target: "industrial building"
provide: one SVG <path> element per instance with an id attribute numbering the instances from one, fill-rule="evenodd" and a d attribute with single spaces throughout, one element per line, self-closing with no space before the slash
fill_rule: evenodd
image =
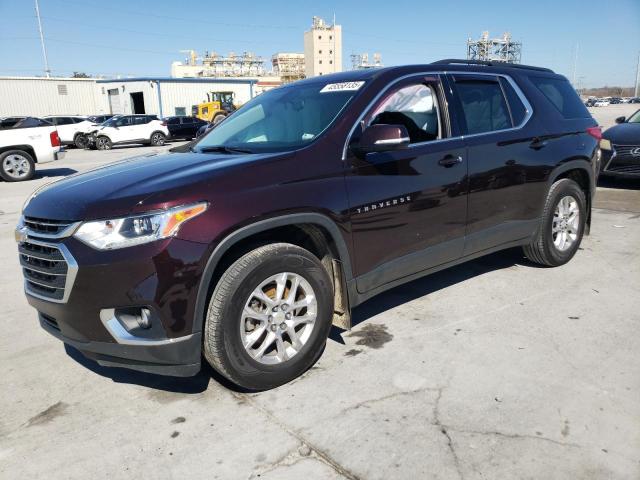
<path id="1" fill-rule="evenodd" d="M 369 57 L 368 53 L 363 53 L 361 54 L 354 54 L 350 55 L 351 59 L 352 66 L 352 70 L 359 70 L 375 68 L 379 68 L 383 67 L 382 61 L 380 53 L 373 53 L 373 61 L 369 63 Z"/>
<path id="2" fill-rule="evenodd" d="M 58 115 L 123 114 L 140 113 L 155 114 L 160 116 L 183 115 L 190 115 L 192 106 L 206 100 L 207 93 L 214 91 L 234 91 L 236 103 L 242 104 L 263 91 L 276 86 L 272 83 L 255 79 L 231 78 L 176 78 L 154 77 L 118 79 L 89 79 L 22 77 L 0 77 L 0 116 L 33 116 Z"/>
<path id="3" fill-rule="evenodd" d="M 467 59 L 471 60 L 492 61 L 497 61 L 511 63 L 520 63 L 521 59 L 522 43 L 513 40 L 509 32 L 505 32 L 501 38 L 489 38 L 489 31 L 484 31 L 479 40 L 472 40 L 470 37 L 467 42 Z"/>
<path id="4" fill-rule="evenodd" d="M 342 33 L 341 26 L 335 24 L 335 19 L 332 25 L 327 24 L 322 18 L 313 16 L 312 25 L 309 31 L 304 32 L 304 43 L 305 71 L 306 77 L 310 77 L 338 72 L 342 72 Z"/>
<path id="5" fill-rule="evenodd" d="M 305 57 L 303 53 L 277 53 L 272 56 L 272 63 L 273 73 L 281 78 L 282 83 L 288 83 L 305 78 Z"/>
<path id="6" fill-rule="evenodd" d="M 171 76 L 178 78 L 221 77 L 261 77 L 267 75 L 264 68 L 264 58 L 256 55 L 251 52 L 245 52 L 238 54 L 231 52 L 226 56 L 213 52 L 205 52 L 204 57 L 199 57 L 195 50 L 184 51 L 190 55 L 184 62 L 177 61 L 171 64 Z"/>

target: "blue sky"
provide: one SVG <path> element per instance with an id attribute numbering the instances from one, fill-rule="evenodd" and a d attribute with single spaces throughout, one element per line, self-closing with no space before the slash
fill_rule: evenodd
<path id="1" fill-rule="evenodd" d="M 169 75 L 171 62 L 185 57 L 179 50 L 214 51 L 221 53 L 251 51 L 268 58 L 277 51 L 303 51 L 303 33 L 310 25 L 312 15 L 318 15 L 330 20 L 334 14 L 343 28 L 343 61 L 348 68 L 350 53 L 381 52 L 384 65 L 428 62 L 449 57 L 465 58 L 467 37 L 478 37 L 484 29 L 494 37 L 510 30 L 514 38 L 523 42 L 523 63 L 546 66 L 572 78 L 574 51 L 578 44 L 576 75 L 578 86 L 633 85 L 640 46 L 640 0 L 596 1 L 586 0 L 488 1 L 403 1 L 298 1 L 225 2 L 198 0 L 169 1 L 159 0 L 39 0 L 50 65 L 54 75 L 64 75 L 76 71 L 107 75 Z M 35 17 L 33 0 L 0 0 L 0 75 L 42 75 L 43 65 Z"/>

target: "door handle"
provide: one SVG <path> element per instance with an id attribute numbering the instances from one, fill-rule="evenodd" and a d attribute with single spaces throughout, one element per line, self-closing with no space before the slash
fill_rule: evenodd
<path id="1" fill-rule="evenodd" d="M 446 168 L 449 168 L 457 164 L 462 163 L 463 160 L 461 156 L 457 156 L 451 155 L 449 154 L 444 157 L 438 161 L 438 164 Z"/>
<path id="2" fill-rule="evenodd" d="M 548 142 L 547 140 L 544 140 L 538 137 L 537 137 L 533 139 L 534 140 L 530 143 L 529 147 L 535 150 L 538 150 L 546 146 L 547 146 Z"/>

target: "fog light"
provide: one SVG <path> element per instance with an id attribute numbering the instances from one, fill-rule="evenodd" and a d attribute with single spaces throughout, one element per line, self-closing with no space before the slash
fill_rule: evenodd
<path id="1" fill-rule="evenodd" d="M 140 314 L 140 315 L 137 319 L 138 324 L 141 328 L 146 329 L 150 328 L 151 326 L 151 314 L 150 310 L 146 308 L 142 308 Z"/>

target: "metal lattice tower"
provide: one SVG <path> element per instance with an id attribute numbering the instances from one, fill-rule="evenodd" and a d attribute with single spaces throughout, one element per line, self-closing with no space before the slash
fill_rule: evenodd
<path id="1" fill-rule="evenodd" d="M 488 31 L 484 31 L 480 39 L 476 40 L 468 39 L 467 44 L 467 60 L 496 61 L 511 63 L 521 63 L 522 42 L 513 41 L 509 32 L 504 33 L 502 37 L 490 39 Z"/>

